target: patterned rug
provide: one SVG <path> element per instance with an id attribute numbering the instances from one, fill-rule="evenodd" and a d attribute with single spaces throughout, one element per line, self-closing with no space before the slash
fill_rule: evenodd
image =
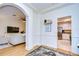
<path id="1" fill-rule="evenodd" d="M 71 56 L 69 54 L 65 54 L 54 50 L 52 49 L 41 46 L 37 48 L 27 54 L 26 56 Z"/>

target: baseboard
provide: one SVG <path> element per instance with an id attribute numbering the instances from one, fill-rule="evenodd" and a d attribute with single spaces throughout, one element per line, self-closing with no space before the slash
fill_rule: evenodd
<path id="1" fill-rule="evenodd" d="M 9 43 L 4 43 L 0 44 L 1 45 L 5 45 Z"/>
<path id="2" fill-rule="evenodd" d="M 11 44 L 13 46 L 22 45 L 20 44 L 25 44 L 25 42 L 17 44 L 15 44 L 15 45 L 11 43 L 8 44 Z"/>
<path id="3" fill-rule="evenodd" d="M 58 51 L 63 52 L 69 54 L 71 54 L 73 56 L 79 56 L 79 54 L 76 54 L 70 51 L 67 51 L 60 48 L 57 48 Z"/>

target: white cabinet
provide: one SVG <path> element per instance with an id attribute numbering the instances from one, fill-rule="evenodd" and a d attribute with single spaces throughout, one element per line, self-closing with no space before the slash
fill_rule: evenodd
<path id="1" fill-rule="evenodd" d="M 9 42 L 8 41 L 6 37 L 4 36 L 0 36 L 0 44 L 4 44 Z"/>
<path id="2" fill-rule="evenodd" d="M 14 35 L 10 35 L 8 38 L 9 43 L 11 43 L 12 45 L 21 44 L 19 43 L 24 43 L 25 41 L 25 36 L 21 34 L 12 34 Z"/>
<path id="3" fill-rule="evenodd" d="M 66 34 L 64 32 L 62 35 L 62 39 L 65 39 L 70 40 L 70 34 Z"/>

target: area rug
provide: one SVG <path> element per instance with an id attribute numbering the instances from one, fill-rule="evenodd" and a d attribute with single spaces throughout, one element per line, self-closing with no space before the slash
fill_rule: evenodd
<path id="1" fill-rule="evenodd" d="M 59 52 L 52 49 L 41 46 L 37 48 L 27 54 L 26 56 L 71 56 L 71 55 Z"/>

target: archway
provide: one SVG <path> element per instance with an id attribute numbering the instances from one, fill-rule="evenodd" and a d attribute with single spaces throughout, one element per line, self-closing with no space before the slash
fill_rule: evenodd
<path id="1" fill-rule="evenodd" d="M 31 18 L 29 14 L 29 11 L 26 9 L 25 8 L 23 4 L 19 4 L 9 3 L 3 3 L 5 4 L 1 4 L 0 7 L 9 5 L 12 6 L 13 6 L 21 10 L 24 14 L 26 18 L 27 23 L 26 24 L 26 28 L 27 26 L 26 31 L 26 37 L 27 35 L 26 39 L 26 43 L 27 41 L 26 46 L 27 44 L 26 48 L 29 49 L 31 48 L 29 44 L 29 43 L 31 40 L 32 34 L 31 36 L 32 31 L 28 29 L 32 28 L 31 27 L 30 22 L 30 18 Z M 28 12 L 27 13 L 27 11 L 28 11 Z M 29 36 L 30 36 L 30 37 L 29 38 Z M 31 44 L 32 44 L 32 43 L 31 42 Z"/>

